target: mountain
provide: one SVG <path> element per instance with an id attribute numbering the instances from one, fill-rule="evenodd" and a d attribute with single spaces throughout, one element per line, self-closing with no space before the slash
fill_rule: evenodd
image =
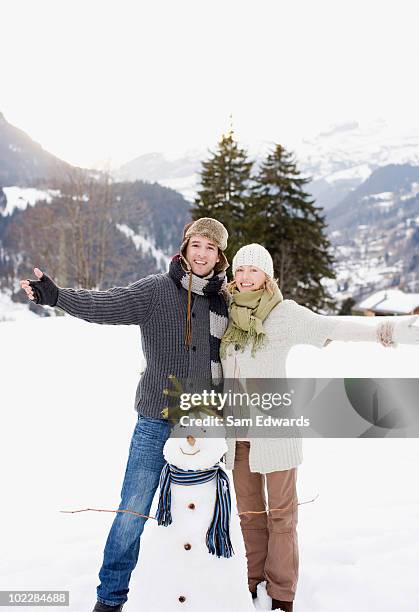
<path id="1" fill-rule="evenodd" d="M 184 195 L 188 200 L 193 200 L 196 192 L 196 183 L 200 166 L 200 160 L 205 153 L 196 151 L 195 152 L 187 153 L 180 157 L 170 157 L 166 154 L 155 152 L 142 155 L 123 165 L 119 169 L 115 174 L 115 179 L 123 181 L 129 181 L 142 180 L 152 182 L 156 181 L 163 185 L 175 189 Z"/>
<path id="2" fill-rule="evenodd" d="M 304 175 L 310 176 L 314 179 L 307 187 L 319 205 L 328 210 L 339 204 L 349 194 L 363 183 L 376 169 L 393 164 L 419 164 L 419 128 L 398 128 L 379 118 L 373 121 L 362 123 L 355 121 L 349 121 L 338 123 L 310 138 L 304 139 L 294 147 L 300 169 Z"/>
<path id="3" fill-rule="evenodd" d="M 340 300 L 350 297 L 360 298 L 372 291 L 388 287 L 398 287 L 409 292 L 417 292 L 419 288 L 419 167 L 408 164 L 390 164 L 373 171 L 370 177 L 344 198 L 342 202 L 327 212 L 329 235 L 334 246 L 337 262 L 337 281 L 335 289 Z"/>
<path id="4" fill-rule="evenodd" d="M 137 241 L 141 238 L 154 246 L 146 247 L 146 252 L 156 249 L 167 258 L 162 268 L 166 271 L 168 260 L 179 248 L 184 225 L 190 221 L 189 204 L 181 194 L 174 190 L 155 183 L 151 184 L 143 181 L 133 182 L 116 182 L 112 184 L 112 190 L 113 198 L 118 204 L 115 210 L 114 220 L 120 224 L 126 225 L 138 236 Z M 136 239 L 130 238 L 135 243 Z"/>
<path id="5" fill-rule="evenodd" d="M 184 226 L 190 219 L 189 204 L 184 197 L 173 189 L 144 181 L 108 181 L 105 175 L 97 171 L 73 167 L 50 154 L 23 132 L 10 124 L 0 114 L 0 292 L 15 301 L 27 301 L 20 289 L 18 280 L 32 274 L 33 266 L 43 267 L 61 286 L 108 287 L 127 284 L 149 274 L 167 270 L 170 259 L 178 249 Z M 44 315 L 49 313 L 30 302 L 29 308 Z"/>
<path id="6" fill-rule="evenodd" d="M 8 289 L 18 302 L 25 298 L 19 292 L 17 280 L 33 275 L 32 270 L 35 265 L 46 270 L 61 286 L 103 287 L 124 286 L 146 275 L 162 271 L 167 271 L 170 259 L 179 249 L 183 227 L 190 219 L 189 204 L 181 194 L 160 185 L 138 181 L 133 182 L 116 182 L 103 185 L 94 183 L 75 190 L 71 183 L 63 183 L 60 189 L 43 189 L 6 187 L 1 191 L 5 195 L 7 214 L 0 214 L 0 290 Z"/>
<path id="7" fill-rule="evenodd" d="M 6 288 L 15 299 L 21 300 L 17 280 L 30 274 L 33 265 L 45 265 L 66 286 L 77 286 L 79 276 L 73 261 L 79 247 L 76 228 L 90 240 L 87 255 L 95 261 L 103 246 L 95 232 L 88 233 L 105 223 L 106 253 L 100 287 L 124 285 L 144 275 L 166 269 L 170 258 L 177 249 L 184 224 L 190 219 L 189 204 L 195 194 L 201 160 L 208 158 L 208 152 L 193 151 L 177 156 L 154 153 L 143 155 L 121 167 L 114 181 L 107 186 L 101 186 L 104 177 L 100 173 L 74 168 L 45 151 L 22 131 L 12 126 L 0 114 L 0 290 Z M 359 298 L 371 291 L 390 286 L 418 292 L 419 258 L 419 130 L 411 130 L 407 133 L 393 131 L 385 122 L 379 121 L 367 125 L 350 122 L 333 126 L 293 148 L 302 175 L 313 177 L 307 189 L 325 209 L 337 262 L 337 282 L 330 289 L 339 301 L 349 297 Z M 63 181 L 63 176 L 77 178 L 73 184 Z M 101 204 L 101 188 L 105 197 L 106 209 Z M 90 219 L 88 202 L 91 206 L 95 217 Z M 257 165 L 263 157 L 257 154 L 254 158 Z"/>
<path id="8" fill-rule="evenodd" d="M 333 125 L 310 138 L 304 139 L 292 145 L 286 142 L 281 143 L 294 152 L 299 168 L 304 176 L 313 178 L 306 188 L 320 205 L 327 211 L 340 203 L 345 197 L 365 181 L 377 168 L 391 164 L 419 164 L 419 128 L 412 128 L 401 130 L 392 126 L 381 118 L 367 123 L 348 121 Z M 190 201 L 194 198 L 199 180 L 200 162 L 208 158 L 208 150 L 197 150 L 174 156 L 170 156 L 157 152 L 140 156 L 121 167 L 115 176 L 119 179 L 156 181 L 179 191 Z M 261 161 L 265 152 L 269 150 L 271 143 L 265 142 L 256 142 L 249 149 L 249 157 L 254 159 L 256 167 Z"/>
<path id="9" fill-rule="evenodd" d="M 327 217 L 331 230 L 338 229 L 350 233 L 360 224 L 372 224 L 381 222 L 384 214 L 388 213 L 390 208 L 400 215 L 400 204 L 416 194 L 416 185 L 419 185 L 419 166 L 413 166 L 409 164 L 390 164 L 374 170 L 370 177 L 349 194 L 336 206 L 328 212 Z M 399 206 L 395 206 L 397 202 Z"/>
<path id="10" fill-rule="evenodd" d="M 32 140 L 26 133 L 7 122 L 4 115 L 0 112 L 0 186 L 23 185 L 29 185 L 40 179 L 48 180 L 62 176 L 71 169 L 70 165 L 44 150 L 41 145 Z"/>

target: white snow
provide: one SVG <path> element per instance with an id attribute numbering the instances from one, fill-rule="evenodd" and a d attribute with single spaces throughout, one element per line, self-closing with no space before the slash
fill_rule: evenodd
<path id="1" fill-rule="evenodd" d="M 375 207 L 384 208 L 384 209 L 392 207 L 395 203 L 395 194 L 392 192 L 382 192 L 375 194 L 370 194 L 363 197 L 362 200 L 368 202 L 372 202 Z"/>
<path id="2" fill-rule="evenodd" d="M 350 129 L 344 131 L 338 130 L 324 132 L 313 138 L 306 139 L 292 147 L 307 173 L 317 178 L 323 177 L 328 180 L 341 172 L 349 172 L 350 179 L 352 169 L 354 178 L 359 168 L 371 169 L 389 164 L 400 164 L 407 163 L 415 165 L 419 162 L 418 146 L 419 138 L 419 129 L 400 128 L 395 124 L 378 118 L 376 120 L 364 122 L 360 121 Z"/>
<path id="3" fill-rule="evenodd" d="M 413 312 L 415 308 L 419 307 L 419 293 L 405 293 L 398 289 L 387 289 L 376 292 L 367 298 L 361 301 L 357 306 L 357 308 L 364 309 L 373 309 L 378 312 L 394 312 L 400 314 L 409 314 Z"/>
<path id="4" fill-rule="evenodd" d="M 8 321 L 17 321 L 30 319 L 34 320 L 38 320 L 39 316 L 29 310 L 28 305 L 18 303 L 11 301 L 10 292 L 0 291 L 0 323 Z"/>
<path id="5" fill-rule="evenodd" d="M 379 201 L 391 201 L 394 197 L 394 193 L 392 192 L 382 192 L 374 194 L 365 197 L 368 199 L 371 199 Z"/>
<path id="6" fill-rule="evenodd" d="M 400 196 L 400 200 L 404 201 L 412 198 L 418 195 L 419 191 L 419 183 L 415 182 L 413 182 L 410 187 L 410 191 L 407 193 Z"/>
<path id="7" fill-rule="evenodd" d="M 11 151 L 20 153 L 22 150 L 21 148 L 13 144 L 9 144 L 8 147 Z"/>
<path id="8" fill-rule="evenodd" d="M 15 209 L 19 209 L 23 210 L 27 208 L 27 206 L 34 206 L 38 201 L 45 200 L 50 203 L 53 197 L 59 194 L 59 190 L 48 189 L 44 191 L 34 188 L 24 188 L 16 186 L 4 187 L 3 190 L 5 194 L 7 202 L 5 209 L 0 211 L 3 217 L 4 216 L 12 214 Z"/>
<path id="9" fill-rule="evenodd" d="M 153 241 L 145 237 L 141 234 L 136 234 L 133 229 L 125 224 L 118 224 L 117 222 L 116 227 L 129 238 L 133 241 L 137 250 L 141 249 L 144 253 L 148 253 L 155 258 L 159 271 L 166 272 L 170 263 L 170 259 L 162 250 L 157 247 Z"/>
<path id="10" fill-rule="evenodd" d="M 333 183 L 340 180 L 344 180 L 359 179 L 364 181 L 370 176 L 372 172 L 371 168 L 368 164 L 365 163 L 357 165 L 353 165 L 346 169 L 334 172 L 324 177 L 325 180 L 329 183 Z"/>
<path id="11" fill-rule="evenodd" d="M 2 468 L 2 519 L 0 523 L 0 589 L 70 589 L 70 612 L 92 610 L 103 548 L 114 516 L 110 513 L 60 514 L 59 510 L 91 507 L 112 509 L 117 507 L 132 431 L 136 421 L 133 403 L 138 374 L 144 364 L 140 354 L 139 329 L 134 326 L 104 326 L 91 324 L 66 316 L 4 323 L 0 324 L 1 352 L 0 464 Z M 301 565 L 296 602 L 297 612 L 368 612 L 416 612 L 419 595 L 417 572 L 419 565 L 419 494 L 417 484 L 419 449 L 417 440 L 402 439 L 304 440 L 304 462 L 299 469 L 298 486 L 300 502 L 320 494 L 316 502 L 300 506 L 298 527 Z M 392 350 L 364 343 L 332 343 L 326 348 L 294 347 L 288 361 L 288 376 L 417 377 L 418 349 L 409 345 Z M 154 612 L 141 606 L 141 555 L 152 547 L 150 521 L 145 529 L 139 563 L 132 577 L 127 611 Z M 165 567 L 154 568 L 156 600 L 174 560 L 168 557 Z M 204 602 L 197 612 L 207 609 Z"/>
<path id="12" fill-rule="evenodd" d="M 198 187 L 198 177 L 194 175 L 185 177 L 184 176 L 173 178 L 165 178 L 159 181 L 160 184 L 167 187 L 175 190 L 179 192 L 183 195 L 186 200 L 193 201 L 196 196 Z"/>
<path id="13" fill-rule="evenodd" d="M 374 207 L 378 208 L 387 209 L 387 210 L 395 205 L 396 201 L 395 199 L 386 199 L 388 200 L 379 201 L 374 204 Z"/>

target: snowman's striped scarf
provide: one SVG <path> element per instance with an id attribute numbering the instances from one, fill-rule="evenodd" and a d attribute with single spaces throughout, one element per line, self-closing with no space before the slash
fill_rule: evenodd
<path id="1" fill-rule="evenodd" d="M 220 466 L 216 465 L 208 470 L 182 470 L 173 465 L 166 463 L 161 473 L 160 480 L 160 491 L 159 502 L 156 517 L 159 525 L 167 526 L 172 523 L 171 508 L 171 483 L 188 486 L 208 482 L 216 478 L 216 484 L 217 492 L 213 518 L 206 535 L 206 542 L 209 552 L 219 557 L 230 557 L 234 554 L 229 532 L 231 509 L 231 501 L 228 476 Z"/>

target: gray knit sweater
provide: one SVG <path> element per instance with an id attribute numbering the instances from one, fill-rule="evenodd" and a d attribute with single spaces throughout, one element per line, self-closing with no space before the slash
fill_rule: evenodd
<path id="1" fill-rule="evenodd" d="M 210 326 L 208 297 L 195 294 L 191 308 L 192 340 L 188 351 L 184 344 L 185 325 L 187 309 L 187 291 L 182 287 L 178 287 L 168 273 L 151 275 L 138 280 L 126 287 L 114 287 L 104 291 L 66 288 L 59 288 L 57 306 L 71 315 L 89 322 L 113 325 L 139 325 L 141 329 L 142 347 L 147 363 L 138 383 L 135 398 L 135 409 L 142 415 L 154 418 L 161 418 L 161 411 L 168 403 L 162 392 L 165 387 L 170 387 L 168 376 L 173 374 L 180 379 L 200 380 L 211 380 L 209 332 Z"/>

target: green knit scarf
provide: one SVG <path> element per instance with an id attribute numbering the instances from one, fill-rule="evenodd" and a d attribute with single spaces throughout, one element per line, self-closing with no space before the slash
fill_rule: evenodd
<path id="1" fill-rule="evenodd" d="M 232 295 L 232 300 L 229 309 L 229 324 L 222 338 L 220 348 L 220 356 L 225 359 L 227 348 L 230 344 L 236 344 L 243 351 L 248 343 L 252 342 L 251 355 L 255 356 L 256 351 L 264 344 L 266 337 L 266 333 L 263 327 L 263 322 L 267 316 L 275 306 L 284 299 L 278 286 L 275 286 L 274 293 L 270 294 L 267 290 L 263 288 L 255 291 L 239 292 L 236 288 Z"/>

